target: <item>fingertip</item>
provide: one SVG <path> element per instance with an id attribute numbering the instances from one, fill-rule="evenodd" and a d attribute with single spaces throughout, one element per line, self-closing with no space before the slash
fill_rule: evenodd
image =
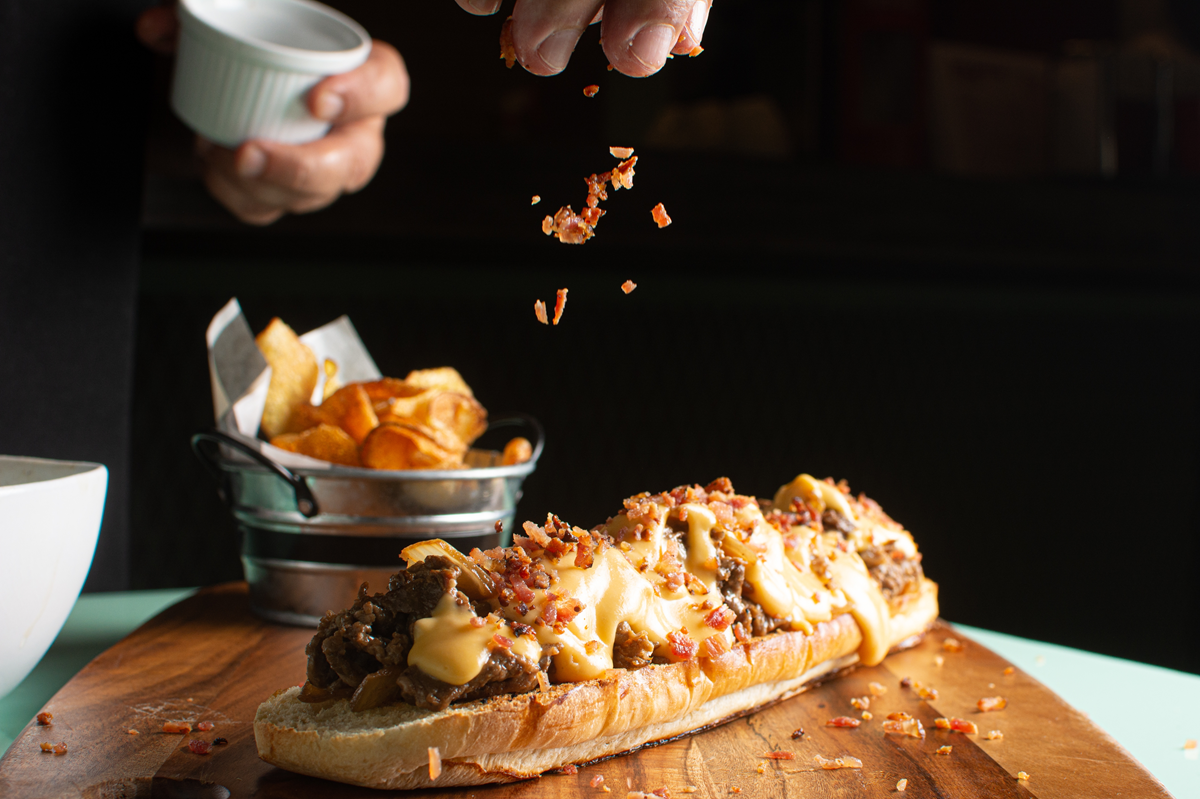
<path id="1" fill-rule="evenodd" d="M 332 122 L 338 119 L 344 111 L 346 106 L 345 98 L 339 92 L 327 89 L 319 91 L 314 91 L 310 97 L 309 105 L 311 113 L 318 119 Z"/>
<path id="2" fill-rule="evenodd" d="M 236 152 L 234 165 L 237 175 L 244 179 L 253 179 L 261 176 L 266 169 L 268 158 L 267 154 L 257 142 L 244 142 Z"/>
<path id="3" fill-rule="evenodd" d="M 534 48 L 518 48 L 518 57 L 524 68 L 531 73 L 542 76 L 548 76 L 558 74 L 566 68 L 583 32 L 581 29 L 567 28 L 550 34 Z"/>

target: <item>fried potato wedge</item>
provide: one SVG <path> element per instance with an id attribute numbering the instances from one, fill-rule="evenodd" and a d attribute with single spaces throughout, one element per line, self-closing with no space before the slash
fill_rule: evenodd
<path id="1" fill-rule="evenodd" d="M 272 438 L 270 443 L 278 448 L 329 462 L 350 466 L 361 466 L 357 444 L 350 435 L 339 427 L 327 424 L 320 424 L 302 432 L 283 434 Z"/>
<path id="2" fill-rule="evenodd" d="M 335 425 L 349 434 L 359 445 L 379 423 L 373 404 L 362 384 L 351 384 L 336 391 L 316 409 L 325 423 Z"/>
<path id="3" fill-rule="evenodd" d="M 369 468 L 393 470 L 422 469 L 443 469 L 458 468 L 461 464 L 461 458 L 458 454 L 443 448 L 422 429 L 414 425 L 383 423 L 371 432 L 361 446 L 361 463 Z"/>
<path id="4" fill-rule="evenodd" d="M 431 398 L 425 409 L 424 424 L 431 428 L 452 435 L 460 441 L 464 450 L 487 430 L 487 413 L 483 406 L 471 396 L 444 390 Z"/>
<path id="5" fill-rule="evenodd" d="M 274 318 L 256 338 L 256 342 L 272 370 L 261 425 L 264 434 L 269 440 L 283 433 L 294 432 L 297 428 L 293 427 L 291 421 L 295 408 L 309 401 L 318 381 L 319 366 L 312 350 L 301 342 L 293 330 L 278 318 Z"/>
<path id="6" fill-rule="evenodd" d="M 424 370 L 415 370 L 409 373 L 404 382 L 410 385 L 425 388 L 439 389 L 465 395 L 473 398 L 473 392 L 458 372 L 453 367 L 442 367 Z"/>

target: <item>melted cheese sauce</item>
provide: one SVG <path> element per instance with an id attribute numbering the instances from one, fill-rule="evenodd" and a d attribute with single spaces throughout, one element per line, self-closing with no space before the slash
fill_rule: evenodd
<path id="1" fill-rule="evenodd" d="M 889 607 L 856 549 L 890 542 L 908 554 L 916 553 L 910 535 L 871 505 L 852 501 L 835 486 L 802 474 L 775 494 L 775 508 L 787 509 L 797 497 L 819 512 L 833 508 L 855 524 L 848 546 L 836 533 L 821 533 L 806 526 L 793 526 L 786 535 L 766 520 L 756 502 L 731 504 L 690 502 L 672 508 L 661 498 L 648 498 L 607 522 L 606 531 L 619 543 L 596 555 L 590 569 L 574 566 L 574 547 L 555 560 L 542 551 L 540 559 L 553 581 L 547 589 L 536 589 L 524 612 L 492 602 L 497 614 L 532 627 L 536 636 L 516 636 L 508 622 L 471 627 L 471 610 L 444 596 L 430 618 L 417 621 L 409 664 L 448 684 L 461 685 L 480 674 L 497 634 L 513 640 L 512 651 L 536 662 L 544 651 L 551 651 L 556 682 L 577 682 L 599 677 L 613 667 L 613 648 L 621 621 L 650 641 L 655 658 L 673 662 L 704 652 L 703 641 L 715 637 L 720 652 L 736 645 L 731 627 L 720 629 L 721 611 L 732 617 L 717 588 L 720 558 L 738 560 L 745 568 L 744 594 L 792 629 L 812 632 L 814 625 L 849 611 L 864 634 L 858 657 L 869 666 L 882 661 L 890 644 Z M 545 612 L 551 601 L 558 607 L 583 606 L 567 623 L 547 624 Z M 683 634 L 696 645 L 691 652 L 676 645 Z M 812 569 L 820 557 L 820 575 Z M 681 581 L 681 568 L 692 576 Z"/>

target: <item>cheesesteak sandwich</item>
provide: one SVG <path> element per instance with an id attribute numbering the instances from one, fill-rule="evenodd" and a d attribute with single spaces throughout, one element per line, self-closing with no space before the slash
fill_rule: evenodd
<path id="1" fill-rule="evenodd" d="M 511 547 L 464 555 L 440 540 L 414 544 L 401 553 L 407 567 L 392 577 L 386 593 L 368 595 L 365 585 L 351 609 L 326 615 L 309 646 L 306 684 L 278 692 L 259 708 L 254 726 L 260 757 L 287 770 L 369 787 L 395 789 L 514 781 L 633 750 L 733 718 L 793 694 L 856 663 L 875 665 L 891 650 L 914 644 L 938 615 L 936 585 L 924 577 L 912 536 L 863 494 L 853 499 L 847 486 L 800 475 L 767 502 L 736 494 L 728 479 L 625 500 L 623 511 L 588 532 L 550 516 L 543 526 L 527 521 Z"/>

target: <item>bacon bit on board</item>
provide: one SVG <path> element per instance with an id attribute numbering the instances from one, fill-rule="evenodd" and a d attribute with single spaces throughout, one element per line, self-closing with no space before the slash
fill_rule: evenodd
<path id="1" fill-rule="evenodd" d="M 936 753 L 940 755 L 947 755 L 951 754 L 953 747 L 949 745 L 944 745 L 939 747 Z"/>
<path id="2" fill-rule="evenodd" d="M 209 721 L 202 721 L 197 724 L 195 729 L 199 731 L 208 731 L 212 730 L 215 726 L 213 722 Z"/>
<path id="3" fill-rule="evenodd" d="M 861 769 L 863 765 L 862 761 L 852 756 L 844 756 L 831 759 L 824 758 L 820 755 L 815 755 L 814 760 L 822 769 L 833 770 L 846 768 Z"/>
<path id="4" fill-rule="evenodd" d="M 596 788 L 600 787 L 604 781 L 604 776 L 600 774 L 595 774 L 590 781 L 591 787 Z"/>
<path id="5" fill-rule="evenodd" d="M 761 757 L 774 760 L 795 760 L 795 755 L 793 752 L 780 750 L 775 750 L 763 754 Z"/>
<path id="6" fill-rule="evenodd" d="M 191 732 L 192 728 L 190 724 L 185 722 L 165 722 L 162 727 L 162 732 L 170 734 L 187 734 Z"/>
<path id="7" fill-rule="evenodd" d="M 440 776 L 442 772 L 442 763 L 439 747 L 428 747 L 428 772 L 430 781 L 436 781 Z"/>
<path id="8" fill-rule="evenodd" d="M 583 88 L 583 93 L 586 97 L 590 98 L 595 96 L 599 92 L 600 86 L 593 84 L 587 86 Z"/>
<path id="9" fill-rule="evenodd" d="M 41 726 L 52 726 L 53 714 L 49 712 L 39 712 L 36 717 L 37 724 Z"/>
<path id="10" fill-rule="evenodd" d="M 192 753 L 199 755 L 209 755 L 212 749 L 212 744 L 201 739 L 194 739 L 189 741 L 188 748 Z"/>
<path id="11" fill-rule="evenodd" d="M 887 693 L 887 687 L 877 682 L 869 682 L 868 687 L 871 694 L 876 697 L 881 696 Z"/>
<path id="12" fill-rule="evenodd" d="M 968 734 L 978 734 L 978 726 L 973 722 L 959 718 L 951 718 L 950 723 L 950 729 L 953 731 Z"/>
<path id="13" fill-rule="evenodd" d="M 981 712 L 986 712 L 996 710 L 1001 710 L 1005 708 L 1007 703 L 1006 699 L 1000 696 L 986 697 L 979 700 L 977 706 Z"/>
<path id="14" fill-rule="evenodd" d="M 660 229 L 664 228 L 672 223 L 672 219 L 667 213 L 663 204 L 660 201 L 652 210 L 652 217 Z"/>
<path id="15" fill-rule="evenodd" d="M 943 640 L 942 646 L 945 651 L 957 653 L 964 651 L 965 645 L 960 641 L 952 637 L 948 637 Z"/>
<path id="16" fill-rule="evenodd" d="M 759 763 L 756 769 L 758 774 L 765 774 L 765 763 Z"/>
<path id="17" fill-rule="evenodd" d="M 534 194 L 531 198 L 531 205 L 535 205 L 541 202 L 542 197 L 541 199 L 540 195 Z"/>
<path id="18" fill-rule="evenodd" d="M 574 775 L 578 773 L 578 767 L 571 763 L 568 763 L 558 769 L 558 772 L 563 774 L 570 775 Z"/>
<path id="19" fill-rule="evenodd" d="M 678 632 L 668 632 L 667 636 L 672 654 L 681 660 L 689 660 L 696 655 L 698 647 L 697 642 L 690 637 L 685 626 Z"/>
<path id="20" fill-rule="evenodd" d="M 998 730 L 991 730 L 984 736 L 986 740 L 1001 740 L 1004 736 L 1002 731 Z"/>
<path id="21" fill-rule="evenodd" d="M 743 791 L 740 787 L 734 786 L 730 788 L 730 793 L 733 794 L 739 794 Z"/>
<path id="22" fill-rule="evenodd" d="M 132 735 L 136 735 L 140 734 L 138 730 L 132 728 L 127 730 L 127 734 Z"/>
<path id="23" fill-rule="evenodd" d="M 798 740 L 802 739 L 805 734 L 803 728 L 798 728 L 791 733 L 791 738 L 794 740 Z"/>
<path id="24" fill-rule="evenodd" d="M 621 286 L 622 291 L 627 295 L 631 293 L 638 285 L 631 280 L 626 280 Z"/>
<path id="25" fill-rule="evenodd" d="M 221 737 L 216 737 L 212 742 L 212 746 L 219 746 L 228 744 L 228 739 Z"/>
<path id="26" fill-rule="evenodd" d="M 611 155 L 621 160 L 628 159 L 634 154 L 634 148 L 630 147 L 622 147 L 612 146 L 608 149 Z"/>
<path id="27" fill-rule="evenodd" d="M 937 700 L 939 695 L 937 690 L 931 686 L 918 686 L 918 694 L 921 699 L 928 700 Z"/>
<path id="28" fill-rule="evenodd" d="M 1030 775 L 1023 771 L 1019 771 L 1016 777 L 1017 781 L 1027 781 L 1030 779 Z"/>
<path id="29" fill-rule="evenodd" d="M 862 719 L 868 721 L 873 719 L 873 714 L 868 711 L 863 711 L 861 715 Z"/>
<path id="30" fill-rule="evenodd" d="M 549 324 L 546 307 L 544 302 L 540 300 L 536 300 L 534 305 L 535 313 L 537 320 L 541 323 L 545 325 Z"/>
<path id="31" fill-rule="evenodd" d="M 908 781 L 906 778 L 902 778 L 897 782 L 896 787 L 896 792 L 905 792 L 907 787 Z"/>
<path id="32" fill-rule="evenodd" d="M 913 686 L 913 681 L 911 677 L 906 677 L 902 679 L 900 684 L 902 688 L 909 688 Z"/>
<path id="33" fill-rule="evenodd" d="M 936 655 L 934 659 L 935 666 L 941 668 L 944 664 L 945 660 L 942 655 Z"/>
<path id="34" fill-rule="evenodd" d="M 870 698 L 866 696 L 861 697 L 853 697 L 850 699 L 850 703 L 856 710 L 865 710 L 869 708 L 870 702 Z"/>
<path id="35" fill-rule="evenodd" d="M 860 720 L 844 716 L 840 716 L 827 720 L 826 725 L 830 727 L 850 728 L 857 727 L 861 724 Z"/>
<path id="36" fill-rule="evenodd" d="M 40 744 L 40 748 L 43 753 L 49 753 L 53 752 L 54 747 L 52 743 L 44 742 Z"/>
<path id="37" fill-rule="evenodd" d="M 512 32 L 512 17 L 510 16 L 503 24 L 500 36 L 500 56 L 505 62 L 507 68 L 511 69 L 516 62 L 517 58 Z"/>
<path id="38" fill-rule="evenodd" d="M 1003 669 L 1003 676 L 1010 676 L 1015 673 L 1015 667 L 1010 666 Z"/>
<path id="39" fill-rule="evenodd" d="M 910 718 L 906 720 L 893 720 L 885 721 L 883 726 L 885 734 L 898 734 L 919 739 L 924 739 L 926 734 L 922 724 L 918 719 Z"/>
<path id="40" fill-rule="evenodd" d="M 886 718 L 889 720 L 898 721 L 907 721 L 913 718 L 910 714 L 902 711 L 896 711 L 898 712 L 889 713 Z"/>
<path id="41" fill-rule="evenodd" d="M 556 296 L 556 301 L 553 319 L 553 325 L 557 325 L 561 319 L 564 311 L 567 298 L 568 288 L 562 288 L 557 291 Z"/>

